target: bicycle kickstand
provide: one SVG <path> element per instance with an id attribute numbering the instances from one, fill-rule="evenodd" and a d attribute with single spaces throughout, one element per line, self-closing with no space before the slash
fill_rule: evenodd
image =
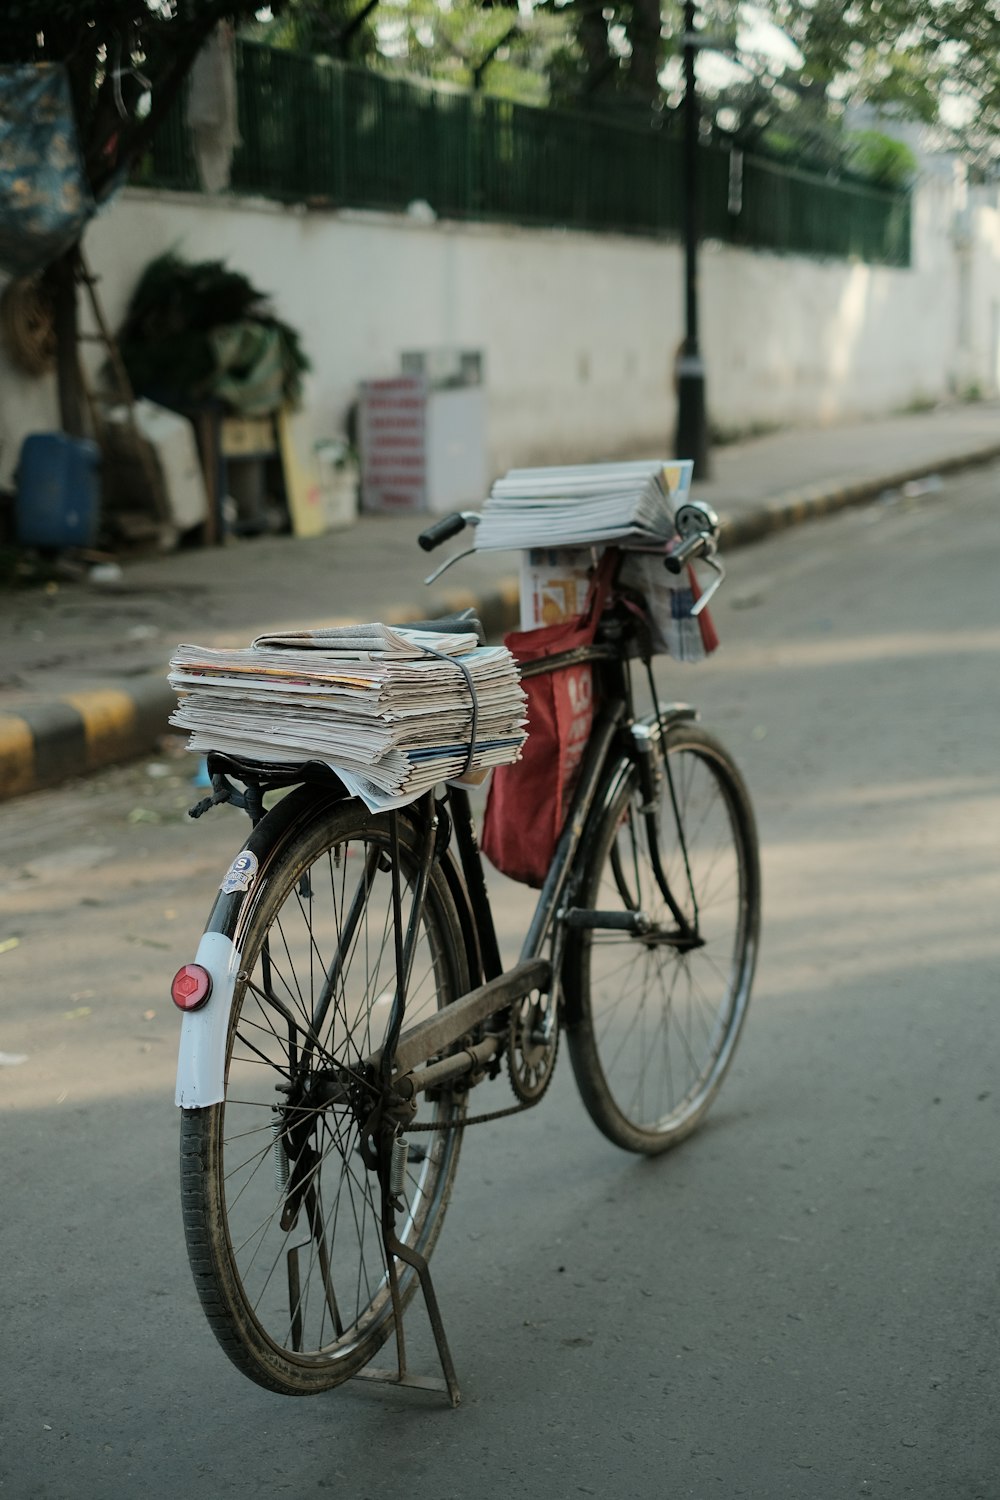
<path id="1" fill-rule="evenodd" d="M 382 1112 L 389 1083 L 391 1060 L 401 1027 L 418 924 L 429 875 L 429 860 L 436 828 L 432 797 L 428 795 L 425 843 L 404 940 L 400 871 L 401 867 L 398 816 L 394 810 L 390 822 L 393 915 L 396 953 L 397 989 L 384 1043 L 381 1079 L 382 1101 L 364 1134 L 369 1147 L 368 1165 L 376 1167 L 381 1193 L 381 1229 L 395 1323 L 398 1373 L 367 1369 L 359 1373 L 372 1380 L 446 1391 L 454 1408 L 460 1404 L 460 1392 L 427 1260 L 417 1250 L 402 1243 L 396 1233 L 396 1217 L 404 1184 L 408 1148 L 400 1120 Z M 398 1285 L 397 1259 L 410 1266 L 419 1279 L 445 1381 L 431 1377 L 410 1376 L 407 1371 L 401 1299 Z"/>
<path id="2" fill-rule="evenodd" d="M 397 1238 L 395 1227 L 397 1200 L 390 1183 L 392 1147 L 406 1149 L 405 1138 L 390 1139 L 381 1152 L 379 1175 L 382 1199 L 382 1235 L 394 1316 L 398 1367 L 396 1371 L 368 1367 L 359 1372 L 359 1377 L 375 1382 L 400 1385 L 446 1393 L 453 1408 L 460 1404 L 461 1394 L 427 1259 Z M 396 1261 L 409 1265 L 418 1277 L 444 1378 L 411 1375 L 407 1368 L 403 1314 Z"/>

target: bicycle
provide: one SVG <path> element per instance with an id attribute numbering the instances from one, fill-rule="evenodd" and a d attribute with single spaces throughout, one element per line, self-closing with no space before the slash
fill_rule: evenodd
<path id="1" fill-rule="evenodd" d="M 516 965 L 503 968 L 467 789 L 441 786 L 404 809 L 376 815 L 348 796 L 331 771 L 307 765 L 278 771 L 220 754 L 209 758 L 213 802 L 230 801 L 250 812 L 253 829 L 223 880 L 194 962 L 178 971 L 172 995 L 184 1013 L 178 1069 L 183 1215 L 190 1262 L 204 1311 L 223 1349 L 241 1372 L 271 1391 L 297 1396 L 329 1389 L 356 1375 L 445 1390 L 457 1405 L 459 1388 L 428 1264 L 448 1205 L 465 1127 L 536 1106 L 551 1080 L 562 1030 L 584 1106 L 600 1131 L 625 1150 L 655 1155 L 676 1145 L 702 1121 L 727 1072 L 746 1016 L 758 944 L 760 882 L 755 818 L 743 780 L 724 746 L 699 726 L 693 708 L 658 701 L 640 615 L 617 597 L 602 616 L 593 644 L 574 656 L 593 663 L 599 706 L 555 852 Z M 424 1294 L 444 1379 L 413 1376 L 407 1366 L 402 1313 L 419 1286 Z M 669 564 L 675 572 L 694 557 L 714 559 L 719 523 L 707 507 L 692 506 Z M 514 1102 L 472 1117 L 469 1096 L 505 1070 Z M 428 550 L 459 531 L 467 514 L 436 522 L 420 540 Z M 637 715 L 631 673 L 644 664 L 654 707 Z M 370 1361 L 395 1333 L 395 1368 L 375 1370 Z M 286 793 L 266 812 L 263 797 L 275 789 Z"/>

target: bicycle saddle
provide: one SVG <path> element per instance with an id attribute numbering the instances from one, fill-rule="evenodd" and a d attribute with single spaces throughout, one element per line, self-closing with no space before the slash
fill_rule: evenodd
<path id="1" fill-rule="evenodd" d="M 474 633 L 480 646 L 486 645 L 486 636 L 483 625 L 471 608 L 464 611 L 431 620 L 422 620 L 406 623 L 398 628 L 419 632 L 434 633 Z"/>

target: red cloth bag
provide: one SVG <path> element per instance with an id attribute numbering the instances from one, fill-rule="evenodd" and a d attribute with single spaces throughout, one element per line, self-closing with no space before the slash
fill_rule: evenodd
<path id="1" fill-rule="evenodd" d="M 593 723 L 593 671 L 591 663 L 577 663 L 521 678 L 527 698 L 528 737 L 519 762 L 494 769 L 479 844 L 493 865 L 508 877 L 539 889 L 545 881 Z M 582 615 L 551 626 L 507 634 L 503 642 L 524 666 L 592 644 L 608 595 L 616 557 L 608 552 L 596 569 Z"/>

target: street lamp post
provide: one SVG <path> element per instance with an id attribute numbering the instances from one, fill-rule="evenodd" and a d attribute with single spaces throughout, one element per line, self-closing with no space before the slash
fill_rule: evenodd
<path id="1" fill-rule="evenodd" d="M 676 367 L 677 403 L 676 455 L 693 460 L 693 478 L 706 478 L 709 470 L 705 391 L 705 373 L 699 345 L 698 320 L 698 186 L 699 120 L 695 73 L 695 62 L 698 40 L 695 30 L 695 0 L 684 0 L 684 45 L 683 49 L 685 84 L 684 113 L 684 249 L 685 271 L 685 338 Z"/>

